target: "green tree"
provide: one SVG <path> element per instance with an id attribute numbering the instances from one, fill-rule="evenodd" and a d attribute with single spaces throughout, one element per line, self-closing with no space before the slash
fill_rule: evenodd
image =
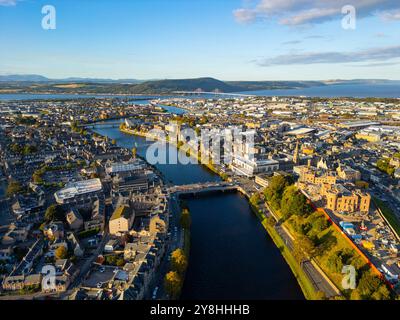
<path id="1" fill-rule="evenodd" d="M 279 210 L 280 208 L 282 196 L 285 189 L 287 187 L 293 183 L 292 178 L 290 177 L 285 177 L 281 175 L 277 175 L 272 177 L 269 181 L 269 183 L 268 187 L 264 190 L 264 194 L 266 199 L 271 206 L 273 210 Z"/>
<path id="2" fill-rule="evenodd" d="M 174 298 L 178 298 L 179 295 L 181 290 L 182 284 L 182 280 L 178 273 L 174 271 L 171 271 L 166 274 L 164 283 L 165 289 L 165 290 L 170 297 Z"/>
<path id="3" fill-rule="evenodd" d="M 282 215 L 285 220 L 289 218 L 292 215 L 304 216 L 308 216 L 312 211 L 312 209 L 306 197 L 299 191 L 297 187 L 293 185 L 285 188 L 281 201 L 281 205 L 280 206 Z"/>
<path id="4" fill-rule="evenodd" d="M 395 171 L 395 167 L 389 164 L 390 160 L 386 158 L 383 158 L 377 161 L 377 168 L 381 171 L 387 173 L 387 174 L 392 176 L 393 175 Z"/>
<path id="5" fill-rule="evenodd" d="M 33 182 L 37 184 L 39 184 L 43 183 L 42 173 L 41 170 L 37 170 L 33 173 L 32 178 Z"/>
<path id="6" fill-rule="evenodd" d="M 55 251 L 55 255 L 56 259 L 66 259 L 68 256 L 68 250 L 63 246 L 58 247 Z"/>
<path id="7" fill-rule="evenodd" d="M 292 251 L 293 256 L 299 264 L 303 261 L 307 259 L 307 258 L 303 249 L 299 241 L 297 240 L 295 240 L 293 244 Z"/>
<path id="8" fill-rule="evenodd" d="M 53 204 L 48 207 L 45 213 L 45 219 L 48 223 L 49 222 L 56 220 L 62 220 L 64 217 L 64 213 L 63 209 L 59 206 L 55 204 Z"/>
<path id="9" fill-rule="evenodd" d="M 56 214 L 57 206 L 55 205 L 51 205 L 46 209 L 45 216 L 45 220 L 48 222 L 50 222 L 54 220 Z"/>
<path id="10" fill-rule="evenodd" d="M 23 156 L 24 155 L 27 155 L 38 152 L 37 147 L 30 145 L 25 145 L 22 151 Z"/>
<path id="11" fill-rule="evenodd" d="M 315 255 L 315 251 L 316 249 L 314 244 L 308 237 L 299 235 L 293 244 L 293 255 L 298 262 L 300 263 L 303 261 L 313 257 Z"/>
<path id="12" fill-rule="evenodd" d="M 385 284 L 381 284 L 381 285 L 378 289 L 378 290 L 373 293 L 371 297 L 375 300 L 387 300 L 391 299 L 391 294 L 389 290 Z"/>
<path id="13" fill-rule="evenodd" d="M 171 253 L 171 265 L 172 269 L 180 274 L 184 274 L 184 273 L 186 270 L 188 263 L 186 256 L 182 249 L 178 249 Z"/>
<path id="14" fill-rule="evenodd" d="M 357 288 L 364 300 L 365 299 L 369 299 L 374 292 L 378 290 L 382 282 L 379 278 L 373 275 L 372 275 L 370 271 L 365 271 L 362 275 L 358 285 Z"/>
<path id="15" fill-rule="evenodd" d="M 254 193 L 250 198 L 249 200 L 251 204 L 255 207 L 257 207 L 260 201 L 260 197 L 259 193 Z"/>
<path id="16" fill-rule="evenodd" d="M 125 260 L 123 258 L 119 258 L 116 262 L 116 265 L 119 267 L 121 267 L 125 265 Z"/>
<path id="17" fill-rule="evenodd" d="M 182 211 L 180 219 L 180 223 L 183 228 L 186 229 L 190 229 L 191 225 L 191 220 L 190 211 L 186 208 L 185 207 Z"/>
<path id="18" fill-rule="evenodd" d="M 137 154 L 137 148 L 135 147 L 133 147 L 131 151 L 132 151 L 132 157 L 135 158 L 136 158 Z"/>
<path id="19" fill-rule="evenodd" d="M 314 257 L 316 248 L 312 240 L 305 236 L 300 236 L 299 235 L 298 240 L 300 243 L 302 248 L 308 257 Z"/>
<path id="20" fill-rule="evenodd" d="M 343 265 L 342 258 L 340 252 L 341 251 L 335 251 L 337 252 L 333 252 L 328 258 L 327 261 L 327 265 L 328 269 L 332 272 L 339 273 L 342 271 Z"/>
<path id="21" fill-rule="evenodd" d="M 22 186 L 18 181 L 12 180 L 9 184 L 6 191 L 7 196 L 12 196 L 21 193 L 23 191 L 23 187 Z"/>
<path id="22" fill-rule="evenodd" d="M 15 143 L 13 145 L 12 143 L 9 147 L 12 152 L 17 154 L 21 153 L 22 149 L 20 145 Z"/>
<path id="23" fill-rule="evenodd" d="M 318 216 L 311 220 L 312 230 L 317 233 L 319 233 L 323 231 L 329 227 L 329 223 L 327 219 L 323 216 Z"/>

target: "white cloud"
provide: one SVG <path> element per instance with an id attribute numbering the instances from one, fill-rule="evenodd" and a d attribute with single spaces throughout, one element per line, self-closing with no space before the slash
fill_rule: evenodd
<path id="1" fill-rule="evenodd" d="M 363 50 L 346 52 L 309 52 L 298 54 L 285 54 L 277 56 L 271 58 L 267 58 L 257 61 L 257 65 L 264 66 L 289 65 L 328 64 L 332 64 L 356 62 L 373 62 L 377 63 L 382 62 L 387 62 L 394 59 L 400 58 L 400 46 L 390 46 L 392 47 L 371 48 Z"/>
<path id="2" fill-rule="evenodd" d="M 381 13 L 380 12 L 380 17 L 384 20 L 389 21 L 400 20 L 400 8 L 399 10 L 385 11 Z"/>
<path id="3" fill-rule="evenodd" d="M 241 8 L 234 11 L 234 15 L 237 21 L 243 23 L 247 23 L 252 22 L 258 19 L 268 19 L 272 18 L 278 20 L 280 24 L 287 25 L 297 25 L 321 23 L 333 19 L 338 19 L 342 17 L 341 10 L 344 5 L 351 5 L 355 7 L 359 18 L 378 14 L 384 14 L 388 20 L 398 20 L 400 14 L 399 10 L 400 6 L 399 0 L 307 0 L 258 0 L 258 4 L 252 7 Z"/>
<path id="4" fill-rule="evenodd" d="M 234 15 L 236 20 L 241 23 L 245 23 L 254 21 L 257 17 L 257 12 L 254 10 L 242 9 L 238 9 L 234 11 Z"/>
<path id="5" fill-rule="evenodd" d="M 17 0 L 0 0 L 0 6 L 15 6 L 17 2 Z"/>

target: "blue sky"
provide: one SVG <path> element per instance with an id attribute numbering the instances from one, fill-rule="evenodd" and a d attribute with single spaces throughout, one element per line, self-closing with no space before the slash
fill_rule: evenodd
<path id="1" fill-rule="evenodd" d="M 74 77 L 123 78 L 151 79 L 156 78 L 186 78 L 210 76 L 223 80 L 303 80 L 373 78 L 400 79 L 400 7 L 398 0 L 324 0 L 148 0 L 0 0 L 0 74 L 39 74 L 54 78 Z M 341 6 L 351 1 L 356 9 L 357 21 L 356 30 L 344 30 L 341 25 Z M 52 4 L 56 9 L 56 30 L 42 30 L 42 6 Z"/>

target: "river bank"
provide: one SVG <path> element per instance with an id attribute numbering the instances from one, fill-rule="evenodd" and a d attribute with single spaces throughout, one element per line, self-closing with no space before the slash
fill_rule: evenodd
<path id="1" fill-rule="evenodd" d="M 240 193 L 218 193 L 193 197 L 186 200 L 192 216 L 190 260 L 182 293 L 181 300 L 196 299 L 286 299 L 294 300 L 305 299 L 303 295 L 297 281 L 275 244 L 265 231 L 256 216 L 252 213 L 247 198 Z M 155 166 L 161 171 L 168 181 L 175 185 L 220 181 L 220 178 L 208 169 L 198 164 L 156 164 Z M 97 133 L 116 140 L 117 145 L 128 148 L 137 147 L 138 154 L 145 158 L 147 149 L 151 143 L 146 141 L 145 137 L 123 133 L 117 128 L 112 128 L 98 124 L 93 130 Z M 231 270 L 227 274 L 224 270 Z"/>
<path id="2" fill-rule="evenodd" d="M 176 150 L 181 150 L 184 146 L 185 145 L 179 146 L 175 141 L 162 139 L 160 137 L 152 135 L 147 133 L 129 129 L 122 127 L 120 127 L 120 131 L 126 134 L 143 137 L 144 138 L 156 141 L 158 141 L 170 144 L 176 147 L 178 149 Z M 196 159 L 200 165 L 201 165 L 207 168 L 207 169 L 221 177 L 223 180 L 227 180 L 227 178 L 226 174 L 218 170 L 211 164 L 209 162 L 205 163 L 202 159 L 201 155 L 199 152 L 196 156 L 192 154 L 193 151 L 189 149 L 190 155 L 192 157 Z M 186 145 L 188 149 L 190 147 Z"/>
<path id="3" fill-rule="evenodd" d="M 283 240 L 274 228 L 270 227 L 266 222 L 266 216 L 262 213 L 250 202 L 251 193 L 250 195 L 244 189 L 239 186 L 237 189 L 247 200 L 252 212 L 256 215 L 260 222 L 279 250 L 296 278 L 306 299 L 311 300 L 317 299 L 316 293 L 311 283 L 285 244 Z M 148 139 L 152 139 L 172 144 L 179 149 L 183 148 L 183 145 L 181 146 L 168 140 L 164 140 L 152 135 L 142 132 L 121 127 L 120 131 L 127 134 L 140 136 Z M 218 170 L 213 166 L 201 161 L 201 155 L 199 152 L 197 156 L 191 155 L 197 159 L 202 166 L 204 166 L 222 178 L 226 178 L 226 175 Z"/>

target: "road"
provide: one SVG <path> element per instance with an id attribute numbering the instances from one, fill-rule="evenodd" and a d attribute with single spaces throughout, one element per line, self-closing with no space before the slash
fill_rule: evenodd
<path id="1" fill-rule="evenodd" d="M 167 248 L 165 255 L 158 269 L 156 274 L 156 278 L 152 287 L 151 293 L 153 292 L 154 288 L 158 287 L 157 294 L 155 298 L 158 300 L 168 300 L 167 296 L 163 289 L 163 285 L 165 276 L 170 269 L 170 262 L 168 258 L 175 249 L 179 248 L 183 248 L 184 240 L 184 234 L 179 222 L 180 218 L 180 208 L 177 196 L 172 195 L 169 200 L 169 204 L 170 212 L 172 216 L 169 220 L 169 230 L 167 231 L 171 233 L 169 240 L 166 244 Z"/>
<path id="2" fill-rule="evenodd" d="M 370 187 L 370 193 L 374 196 L 384 201 L 387 206 L 391 209 L 398 219 L 400 222 L 400 202 L 389 192 L 384 191 L 375 186 L 371 186 L 373 187 Z"/>
<path id="3" fill-rule="evenodd" d="M 309 260 L 306 260 L 302 262 L 301 266 L 306 275 L 312 284 L 315 290 L 323 292 L 327 298 L 333 297 L 338 295 L 335 289 L 331 285 Z M 293 241 L 285 229 L 284 230 L 279 222 L 275 225 L 275 229 L 280 236 L 283 240 L 290 251 L 294 250 L 293 249 Z M 273 216 L 267 208 L 263 208 L 263 211 L 266 216 Z"/>
<path id="4" fill-rule="evenodd" d="M 80 271 L 79 274 L 71 285 L 67 291 L 61 294 L 61 297 L 67 297 L 72 294 L 77 287 L 82 283 L 82 281 L 88 273 L 89 272 L 92 265 L 96 260 L 97 258 L 102 252 L 105 245 L 109 240 L 108 228 L 107 230 L 106 228 L 105 234 L 102 239 L 102 240 L 94 253 L 84 262 L 83 266 L 80 267 Z"/>

